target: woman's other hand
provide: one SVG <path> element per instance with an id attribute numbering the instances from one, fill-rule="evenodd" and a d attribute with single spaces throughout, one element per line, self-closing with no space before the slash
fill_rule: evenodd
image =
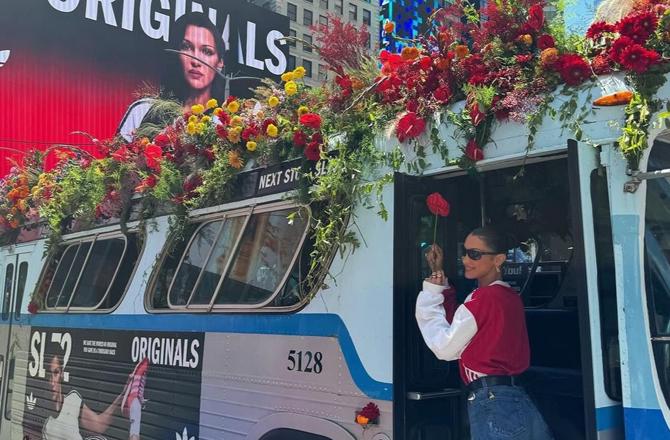
<path id="1" fill-rule="evenodd" d="M 436 244 L 432 244 L 426 253 L 426 260 L 431 270 L 431 272 L 436 273 L 439 271 L 441 274 L 443 270 L 443 252 L 440 246 Z"/>
<path id="2" fill-rule="evenodd" d="M 426 281 L 433 284 L 441 286 L 446 286 L 446 278 L 443 271 L 439 269 L 439 271 L 434 272 L 427 278 L 424 280 Z"/>

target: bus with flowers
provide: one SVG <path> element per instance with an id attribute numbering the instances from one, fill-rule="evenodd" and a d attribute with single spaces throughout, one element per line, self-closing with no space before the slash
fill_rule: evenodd
<path id="1" fill-rule="evenodd" d="M 461 260 L 466 233 L 483 224 L 498 224 L 514 234 L 519 244 L 508 252 L 502 277 L 523 299 L 531 349 L 530 367 L 522 379 L 556 439 L 670 439 L 670 295 L 669 230 L 670 135 L 663 106 L 670 98 L 666 4 L 658 2 L 643 3 L 612 24 L 597 22 L 577 45 L 549 23 L 539 2 L 508 0 L 483 7 L 486 20 L 479 22 L 473 7 L 458 4 L 434 15 L 434 32 L 399 54 L 381 52 L 380 69 L 358 51 L 366 42 L 351 28 L 329 38 L 353 36 L 349 53 L 325 52 L 338 79 L 315 93 L 300 82 L 306 70 L 297 68 L 282 74 L 282 84 L 267 84 L 254 100 L 212 99 L 184 110 L 180 103 L 155 101 L 171 116 L 111 143 L 92 139 L 97 155 L 74 146 L 56 146 L 45 152 L 33 151 L 0 181 L 1 246 L 0 251 L 0 439 L 76 439 L 421 440 L 470 438 L 466 412 L 470 394 L 461 386 L 456 364 L 437 360 L 423 342 L 415 321 L 415 303 L 422 279 L 429 274 L 424 252 L 435 241 L 445 249 L 445 273 L 463 297 L 474 287 L 466 278 Z M 511 413 L 508 425 L 490 428 L 513 437 L 523 425 Z M 54 168 L 44 168 L 47 154 L 57 155 Z M 426 204 L 437 197 L 441 210 Z"/>

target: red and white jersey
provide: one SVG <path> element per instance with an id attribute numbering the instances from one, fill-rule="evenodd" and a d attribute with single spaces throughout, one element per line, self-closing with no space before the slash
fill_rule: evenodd
<path id="1" fill-rule="evenodd" d="M 456 301 L 455 290 L 451 287 L 437 285 L 424 281 L 423 288 L 417 299 L 416 310 L 416 319 L 425 342 L 438 358 L 447 361 L 459 359 L 461 378 L 467 384 L 482 376 L 491 375 L 518 375 L 528 368 L 530 360 L 530 351 L 523 304 L 518 294 L 507 283 L 497 281 L 488 286 L 476 288 L 459 307 Z"/>

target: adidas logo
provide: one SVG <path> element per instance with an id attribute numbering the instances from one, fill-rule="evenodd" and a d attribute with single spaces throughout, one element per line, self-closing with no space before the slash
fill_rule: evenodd
<path id="1" fill-rule="evenodd" d="M 10 50 L 1 50 L 0 53 L 0 67 L 4 66 L 4 65 L 7 61 L 9 58 L 10 54 Z"/>
<path id="2" fill-rule="evenodd" d="M 29 396 L 28 394 L 26 397 L 26 405 L 28 409 L 32 411 L 35 408 L 37 400 L 33 395 L 32 391 Z"/>

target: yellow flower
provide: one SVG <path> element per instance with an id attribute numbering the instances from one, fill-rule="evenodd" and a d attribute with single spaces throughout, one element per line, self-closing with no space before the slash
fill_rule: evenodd
<path id="1" fill-rule="evenodd" d="M 233 116 L 231 119 L 230 125 L 235 126 L 241 126 L 243 123 L 243 121 L 241 117 L 236 115 L 237 116 Z"/>
<path id="2" fill-rule="evenodd" d="M 236 143 L 240 141 L 240 131 L 239 131 L 234 128 L 228 130 L 227 135 L 228 140 L 233 143 Z"/>
<path id="3" fill-rule="evenodd" d="M 240 105 L 238 101 L 236 100 L 229 102 L 226 109 L 231 113 L 236 113 L 239 109 Z"/>
<path id="4" fill-rule="evenodd" d="M 218 105 L 218 103 L 216 99 L 212 98 L 213 99 L 208 100 L 206 104 L 206 108 L 208 109 L 212 109 L 217 107 Z"/>
<path id="5" fill-rule="evenodd" d="M 284 89 L 288 96 L 294 95 L 297 91 L 297 84 L 293 81 L 289 81 L 285 84 Z"/>
<path id="6" fill-rule="evenodd" d="M 191 110 L 193 114 L 198 115 L 202 114 L 204 112 L 205 108 L 202 104 L 196 104 L 191 107 Z"/>
<path id="7" fill-rule="evenodd" d="M 211 121 L 211 117 L 207 115 L 204 115 L 201 119 L 201 123 L 205 124 Z"/>
<path id="8" fill-rule="evenodd" d="M 188 119 L 188 123 L 192 123 L 194 124 L 198 122 L 198 117 L 194 115 L 191 115 Z"/>
<path id="9" fill-rule="evenodd" d="M 149 144 L 150 142 L 149 138 L 145 137 L 144 137 L 140 140 L 140 144 L 143 146 L 145 146 Z"/>
<path id="10" fill-rule="evenodd" d="M 220 117 L 224 110 L 220 107 L 218 107 L 214 109 L 213 114 L 217 116 L 218 117 Z"/>
<path id="11" fill-rule="evenodd" d="M 246 146 L 247 150 L 252 152 L 256 150 L 257 146 L 257 143 L 253 141 L 248 141 L 246 144 Z"/>
<path id="12" fill-rule="evenodd" d="M 307 113 L 309 113 L 309 108 L 306 106 L 300 106 L 297 111 L 299 117 Z"/>
<path id="13" fill-rule="evenodd" d="M 297 66 L 293 71 L 293 79 L 299 79 L 303 78 L 306 72 L 306 69 L 302 66 Z"/>
<path id="14" fill-rule="evenodd" d="M 533 39 L 531 35 L 529 34 L 523 34 L 517 38 L 517 41 L 527 46 L 528 46 L 532 45 L 533 41 Z"/>
<path id="15" fill-rule="evenodd" d="M 237 151 L 231 151 L 228 151 L 228 161 L 232 168 L 239 169 L 243 166 L 242 160 L 239 155 Z"/>
<path id="16" fill-rule="evenodd" d="M 279 103 L 280 102 L 278 98 L 279 97 L 277 97 L 273 95 L 268 100 L 268 105 L 272 108 L 276 107 Z"/>
<path id="17" fill-rule="evenodd" d="M 192 135 L 196 133 L 196 124 L 192 122 L 187 123 L 186 132 L 190 135 Z"/>
<path id="18" fill-rule="evenodd" d="M 292 72 L 285 72 L 285 73 L 281 75 L 281 80 L 285 82 L 289 82 L 296 78 L 294 78 L 294 73 Z"/>
<path id="19" fill-rule="evenodd" d="M 201 122 L 196 124 L 196 131 L 199 135 L 200 134 L 204 131 L 205 127 L 205 124 Z"/>
<path id="20" fill-rule="evenodd" d="M 278 128 L 274 124 L 270 124 L 267 126 L 266 133 L 269 137 L 277 137 L 278 133 Z"/>

